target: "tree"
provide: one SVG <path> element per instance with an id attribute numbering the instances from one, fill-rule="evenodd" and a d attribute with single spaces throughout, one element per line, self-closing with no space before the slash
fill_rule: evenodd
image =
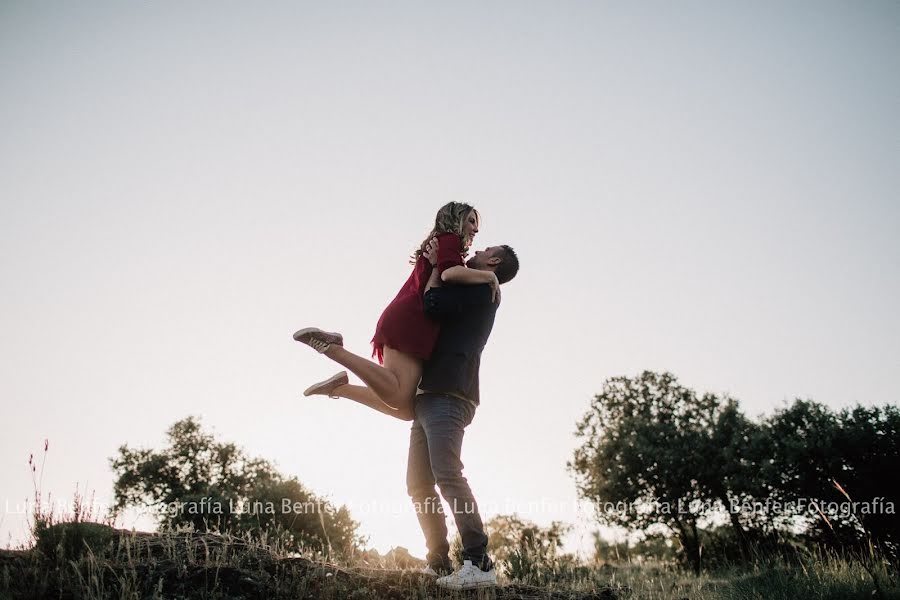
<path id="1" fill-rule="evenodd" d="M 821 499 L 825 494 L 830 502 L 837 499 L 837 491 L 830 482 L 831 478 L 840 473 L 842 460 L 836 449 L 835 442 L 839 427 L 834 415 L 826 406 L 812 401 L 796 400 L 792 405 L 777 411 L 763 422 L 764 434 L 760 452 L 769 458 L 761 464 L 761 476 L 768 485 L 770 501 L 780 508 L 771 515 L 772 526 L 777 529 L 814 529 L 821 521 L 820 516 L 801 501 L 807 499 Z"/>
<path id="2" fill-rule="evenodd" d="M 900 456 L 900 413 L 896 406 L 846 408 L 835 414 L 826 406 L 812 401 L 799 399 L 765 419 L 766 440 L 764 453 L 770 458 L 764 465 L 764 478 L 770 485 L 772 498 L 784 504 L 780 521 L 804 525 L 817 541 L 835 545 L 855 544 L 866 539 L 897 543 L 900 533 L 896 512 L 883 509 L 897 506 L 900 499 L 892 483 Z"/>
<path id="3" fill-rule="evenodd" d="M 600 521 L 650 534 L 661 524 L 671 530 L 681 545 L 686 559 L 696 571 L 700 569 L 701 550 L 698 524 L 721 509 L 729 494 L 728 489 L 720 489 L 725 473 L 721 472 L 718 457 L 723 450 L 721 444 L 744 437 L 746 424 L 737 414 L 735 405 L 710 394 L 698 395 L 693 391 L 680 385 L 672 374 L 645 371 L 637 378 L 619 377 L 608 380 L 592 402 L 590 409 L 577 425 L 576 436 L 583 441 L 568 466 L 575 476 L 580 495 L 595 503 Z M 716 438 L 717 426 L 727 422 L 735 430 L 724 440 Z"/>
<path id="4" fill-rule="evenodd" d="M 835 477 L 836 481 L 853 501 L 864 502 L 879 509 L 865 514 L 857 509 L 854 516 L 866 535 L 877 542 L 890 542 L 896 546 L 900 541 L 900 520 L 897 516 L 896 507 L 900 506 L 900 494 L 895 483 L 897 465 L 900 464 L 900 409 L 896 406 L 866 407 L 858 406 L 851 408 L 844 408 L 838 415 L 840 431 L 836 441 L 837 451 L 846 459 L 840 477 Z M 895 508 L 891 511 L 883 510 L 887 505 Z"/>
<path id="5" fill-rule="evenodd" d="M 213 436 L 202 431 L 198 420 L 189 417 L 175 423 L 168 431 L 169 446 L 163 450 L 131 449 L 126 445 L 120 446 L 118 455 L 109 460 L 117 479 L 114 484 L 115 501 L 113 512 L 117 513 L 129 506 L 149 508 L 157 512 L 161 528 L 192 526 L 195 530 L 253 534 L 276 533 L 289 550 L 309 548 L 319 551 L 345 553 L 357 548 L 362 541 L 356 533 L 358 525 L 351 517 L 346 507 L 337 508 L 304 488 L 296 478 L 285 479 L 267 460 L 249 458 L 233 444 L 216 442 Z"/>
<path id="6" fill-rule="evenodd" d="M 704 491 L 704 495 L 716 501 L 728 517 L 731 529 L 742 559 L 746 561 L 751 557 L 751 544 L 759 539 L 769 515 L 763 510 L 757 510 L 756 506 L 765 506 L 765 500 L 769 494 L 765 481 L 760 477 L 761 465 L 766 459 L 761 450 L 761 440 L 764 435 L 762 428 L 750 420 L 740 411 L 737 401 L 731 398 L 723 398 L 717 408 L 711 431 L 704 448 L 706 459 L 700 475 L 700 484 Z M 724 536 L 720 534 L 716 537 L 720 539 Z"/>

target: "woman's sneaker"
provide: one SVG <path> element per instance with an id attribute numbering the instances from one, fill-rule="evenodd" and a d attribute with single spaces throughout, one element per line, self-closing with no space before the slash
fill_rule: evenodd
<path id="1" fill-rule="evenodd" d="M 338 396 L 333 395 L 333 391 L 339 386 L 349 384 L 348 376 L 346 371 L 342 371 L 327 379 L 312 385 L 304 391 L 304 396 L 319 395 L 327 395 L 333 398 L 337 398 Z"/>
<path id="2" fill-rule="evenodd" d="M 311 346 L 319 352 L 324 353 L 327 349 L 329 345 L 334 344 L 339 346 L 343 346 L 343 339 L 340 333 L 327 332 L 317 328 L 311 327 L 299 330 L 293 334 L 293 339 Z"/>
<path id="3" fill-rule="evenodd" d="M 455 590 L 463 590 L 496 586 L 497 582 L 496 574 L 492 564 L 489 571 L 483 571 L 472 563 L 470 560 L 465 560 L 462 567 L 450 575 L 438 578 L 436 583 L 440 587 Z"/>

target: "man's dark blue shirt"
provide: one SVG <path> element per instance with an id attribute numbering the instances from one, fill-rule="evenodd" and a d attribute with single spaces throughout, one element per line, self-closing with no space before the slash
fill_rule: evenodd
<path id="1" fill-rule="evenodd" d="M 441 321 L 440 333 L 430 358 L 423 366 L 423 373 L 419 388 L 424 391 L 449 394 L 465 398 L 476 405 L 480 404 L 479 383 L 479 373 L 481 354 L 493 327 L 498 304 L 492 302 L 491 287 L 486 284 L 476 285 L 451 285 L 432 288 L 424 295 L 424 310 L 427 315 Z"/>

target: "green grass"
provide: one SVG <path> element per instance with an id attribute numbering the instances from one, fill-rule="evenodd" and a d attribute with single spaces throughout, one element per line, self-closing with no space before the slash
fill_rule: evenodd
<path id="1" fill-rule="evenodd" d="M 818 552 L 807 558 L 800 560 L 794 565 L 775 563 L 758 566 L 744 572 L 733 572 L 729 579 L 728 594 L 722 597 L 731 600 L 794 600 L 798 599 L 839 600 L 871 599 L 900 600 L 900 575 L 897 570 L 875 553 L 871 552 L 849 558 L 828 552 Z"/>

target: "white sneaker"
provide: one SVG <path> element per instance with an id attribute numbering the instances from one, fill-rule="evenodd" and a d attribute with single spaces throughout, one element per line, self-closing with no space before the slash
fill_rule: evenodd
<path id="1" fill-rule="evenodd" d="M 477 567 L 469 560 L 465 560 L 462 567 L 450 575 L 438 578 L 436 583 L 440 587 L 455 590 L 463 590 L 496 586 L 497 582 L 496 574 L 493 568 L 489 571 L 483 571 Z"/>

